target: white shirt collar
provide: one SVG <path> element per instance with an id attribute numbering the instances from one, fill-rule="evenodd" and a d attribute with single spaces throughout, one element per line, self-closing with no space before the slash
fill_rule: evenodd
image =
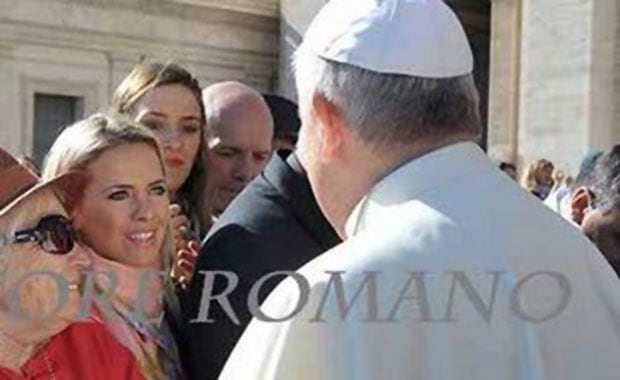
<path id="1" fill-rule="evenodd" d="M 486 171 L 494 167 L 492 162 L 480 148 L 472 142 L 461 142 L 438 149 L 420 157 L 410 160 L 389 173 L 373 186 L 369 193 L 363 197 L 353 210 L 345 225 L 345 232 L 347 237 L 351 237 L 358 233 L 365 219 L 372 213 L 368 212 L 370 205 L 387 206 L 401 203 L 413 199 L 427 191 L 453 183 L 456 178 L 469 175 L 475 172 Z"/>

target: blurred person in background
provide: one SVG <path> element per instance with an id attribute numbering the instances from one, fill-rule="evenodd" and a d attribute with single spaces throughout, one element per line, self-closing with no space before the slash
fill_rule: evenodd
<path id="1" fill-rule="evenodd" d="M 553 187 L 554 183 L 553 177 L 554 167 L 553 163 L 551 161 L 544 159 L 539 159 L 539 160 L 532 162 L 528 167 L 524 174 L 521 185 L 528 191 L 541 200 L 545 200 Z"/>
<path id="2" fill-rule="evenodd" d="M 499 165 L 499 169 L 505 173 L 511 178 L 516 181 L 517 179 L 517 169 L 515 165 L 511 163 L 507 162 L 501 162 Z"/>
<path id="3" fill-rule="evenodd" d="M 587 163 L 583 165 L 573 187 L 573 191 L 569 198 L 570 204 L 570 210 L 564 209 L 563 216 L 578 225 L 583 232 L 598 248 L 614 270 L 620 277 L 620 144 L 615 146 L 603 152 L 593 155 Z"/>
<path id="4" fill-rule="evenodd" d="M 593 179 L 596 162 L 603 152 L 598 150 L 589 153 L 583 158 L 580 164 L 578 173 L 574 180 L 569 176 L 565 182 L 565 186 L 567 191 L 563 196 L 559 197 L 557 192 L 550 194 L 544 203 L 545 205 L 561 215 L 566 219 L 570 221 L 581 220 L 582 216 L 578 216 L 578 209 L 572 206 L 572 199 L 578 189 L 582 187 L 586 188 L 591 185 Z"/>
<path id="5" fill-rule="evenodd" d="M 566 176 L 563 171 L 556 167 L 552 175 L 553 180 L 554 184 L 548 195 L 544 200 L 544 204 L 549 207 L 555 210 L 560 210 L 563 201 L 566 197 L 570 195 L 571 191 L 571 185 L 575 180 L 570 176 Z"/>
<path id="6" fill-rule="evenodd" d="M 273 150 L 276 151 L 282 149 L 289 150 L 293 150 L 297 142 L 299 129 L 301 125 L 298 115 L 298 108 L 295 103 L 284 97 L 274 94 L 262 94 L 270 110 L 273 117 L 274 123 Z"/>

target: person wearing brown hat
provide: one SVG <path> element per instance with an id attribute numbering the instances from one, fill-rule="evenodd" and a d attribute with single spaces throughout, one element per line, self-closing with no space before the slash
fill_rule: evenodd
<path id="1" fill-rule="evenodd" d="M 0 379 L 29 379 L 33 378 L 56 379 L 141 379 L 135 362 L 128 351 L 118 344 L 101 322 L 91 318 L 77 322 L 80 309 L 80 288 L 82 276 L 89 264 L 84 248 L 75 242 L 75 235 L 67 215 L 81 195 L 86 179 L 84 175 L 74 172 L 65 174 L 43 181 L 0 147 L 0 270 L 2 274 L 0 278 Z"/>

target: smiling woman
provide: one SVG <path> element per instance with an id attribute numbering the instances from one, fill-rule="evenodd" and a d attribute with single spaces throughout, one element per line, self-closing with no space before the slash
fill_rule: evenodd
<path id="1" fill-rule="evenodd" d="M 75 215 L 75 226 L 86 243 L 102 256 L 108 259 L 136 267 L 160 269 L 160 257 L 159 252 L 163 242 L 168 216 L 168 197 L 161 166 L 155 150 L 145 143 L 135 143 L 115 147 L 108 150 L 87 166 L 86 171 L 90 174 L 92 181 L 87 188 Z"/>
<path id="2" fill-rule="evenodd" d="M 83 171 L 90 180 L 72 215 L 78 239 L 92 249 L 93 271 L 103 275 L 95 276 L 94 290 L 108 297 L 110 308 L 99 306 L 96 311 L 120 343 L 132 352 L 144 376 L 149 379 L 177 379 L 183 377 L 175 344 L 166 321 L 160 318 L 163 313 L 163 301 L 161 296 L 165 291 L 168 277 L 162 279 L 160 272 L 168 273 L 171 245 L 169 237 L 169 197 L 164 175 L 164 160 L 153 134 L 147 129 L 124 117 L 98 114 L 65 129 L 58 138 L 48 154 L 43 172 L 44 179 L 71 171 Z"/>
<path id="3" fill-rule="evenodd" d="M 185 68 L 172 63 L 142 63 L 135 66 L 131 72 L 126 76 L 115 91 L 111 101 L 111 110 L 117 113 L 125 114 L 150 129 L 154 134 L 163 151 L 166 174 L 166 181 L 172 202 L 171 213 L 175 251 L 172 273 L 173 280 L 183 287 L 190 281 L 199 242 L 211 225 L 211 215 L 209 203 L 203 195 L 206 185 L 203 146 L 203 138 L 205 121 L 200 84 Z"/>

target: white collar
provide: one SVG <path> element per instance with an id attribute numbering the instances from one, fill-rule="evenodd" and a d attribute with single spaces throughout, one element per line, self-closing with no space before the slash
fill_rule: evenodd
<path id="1" fill-rule="evenodd" d="M 371 214 L 368 210 L 370 205 L 387 206 L 398 204 L 415 198 L 425 192 L 440 187 L 452 184 L 458 177 L 469 176 L 475 172 L 488 171 L 494 167 L 492 162 L 480 148 L 473 142 L 461 142 L 435 150 L 420 157 L 407 161 L 379 180 L 372 188 L 360 201 L 349 216 L 345 225 L 345 232 L 347 237 L 352 237 L 359 231 L 363 221 Z"/>

